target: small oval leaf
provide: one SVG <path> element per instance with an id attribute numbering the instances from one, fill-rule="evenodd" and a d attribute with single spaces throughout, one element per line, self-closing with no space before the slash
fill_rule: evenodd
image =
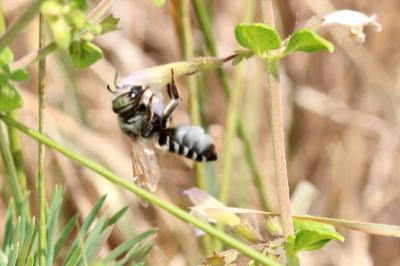
<path id="1" fill-rule="evenodd" d="M 73 41 L 70 46 L 69 49 L 70 56 L 73 64 L 76 68 L 81 69 L 85 68 L 93 64 L 97 61 L 102 58 L 102 50 L 94 44 L 90 42 L 83 40 L 79 40 L 81 41 Z"/>
<path id="2" fill-rule="evenodd" d="M 9 47 L 6 47 L 0 54 L 0 63 L 7 65 L 11 64 L 13 62 L 14 58 L 12 51 Z"/>
<path id="3" fill-rule="evenodd" d="M 18 69 L 14 71 L 10 74 L 10 79 L 14 80 L 15 81 L 23 81 L 29 79 L 29 72 L 23 69 Z"/>
<path id="4" fill-rule="evenodd" d="M 18 108 L 22 106 L 23 104 L 22 98 L 15 88 L 9 83 L 8 82 L 4 83 L 2 82 L 0 86 L 0 111 L 3 112 L 7 112 Z"/>
<path id="5" fill-rule="evenodd" d="M 338 233 L 336 231 L 334 226 L 323 223 L 316 222 L 312 221 L 304 221 L 294 220 L 295 234 L 295 241 L 293 249 L 296 252 L 303 250 L 313 250 L 321 248 L 327 243 L 331 240 L 336 240 L 343 241 L 344 237 Z"/>
<path id="6" fill-rule="evenodd" d="M 334 45 L 327 40 L 321 37 L 313 31 L 309 29 L 303 29 L 294 33 L 290 38 L 286 46 L 284 51 L 284 55 L 288 55 L 298 51 L 305 52 L 315 52 L 321 50 L 328 50 L 331 54 L 334 50 Z"/>
<path id="7" fill-rule="evenodd" d="M 238 43 L 244 47 L 249 49 L 256 54 L 261 55 L 266 51 L 279 48 L 281 43 L 281 40 L 276 30 L 262 23 L 253 23 L 251 24 L 239 24 L 235 29 L 235 36 Z"/>

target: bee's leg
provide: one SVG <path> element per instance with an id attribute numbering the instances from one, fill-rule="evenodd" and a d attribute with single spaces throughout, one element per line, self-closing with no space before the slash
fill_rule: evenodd
<path id="1" fill-rule="evenodd" d="M 171 81 L 172 82 L 167 85 L 167 90 L 168 94 L 171 99 L 171 100 L 167 105 L 162 115 L 162 125 L 165 129 L 167 127 L 167 123 L 175 109 L 176 109 L 180 102 L 180 99 L 177 87 L 176 86 L 174 78 L 174 73 L 172 68 L 171 70 Z"/>

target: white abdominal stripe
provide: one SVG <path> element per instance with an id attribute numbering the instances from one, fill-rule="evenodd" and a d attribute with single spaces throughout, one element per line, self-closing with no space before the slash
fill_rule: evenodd
<path id="1" fill-rule="evenodd" d="M 170 128 L 165 131 L 160 137 L 159 142 L 160 146 L 167 149 L 171 152 L 176 153 L 192 160 L 205 162 L 206 161 L 213 161 L 217 159 L 217 156 L 215 152 L 215 148 L 211 136 L 206 133 L 203 128 L 197 126 L 187 125 L 182 125 L 175 128 Z"/>

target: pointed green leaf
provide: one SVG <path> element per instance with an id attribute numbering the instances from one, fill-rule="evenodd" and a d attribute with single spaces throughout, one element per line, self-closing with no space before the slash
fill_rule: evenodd
<path id="1" fill-rule="evenodd" d="M 99 34 L 101 35 L 111 31 L 114 31 L 118 29 L 118 23 L 120 19 L 118 18 L 116 18 L 111 15 L 109 15 L 100 22 L 100 24 L 101 30 Z"/>
<path id="2" fill-rule="evenodd" d="M 54 244 L 57 225 L 59 218 L 59 214 L 60 212 L 63 199 L 63 191 L 60 187 L 56 187 L 55 190 L 53 198 L 48 212 L 47 229 L 47 265 L 53 265 L 54 259 L 55 248 Z"/>
<path id="3" fill-rule="evenodd" d="M 93 260 L 95 259 L 95 256 L 100 249 L 112 229 L 111 227 L 103 231 L 103 228 L 106 221 L 106 217 L 104 214 L 99 220 L 93 229 L 89 234 L 84 244 L 84 253 L 88 264 L 91 265 Z M 105 234 L 103 233 L 108 232 Z"/>
<path id="4" fill-rule="evenodd" d="M 0 53 L 0 63 L 3 64 L 8 65 L 12 63 L 14 59 L 14 57 L 11 49 L 7 47 Z"/>
<path id="5" fill-rule="evenodd" d="M 13 110 L 22 106 L 23 104 L 22 98 L 15 88 L 8 82 L 0 82 L 0 112 L 7 112 Z"/>
<path id="6" fill-rule="evenodd" d="M 29 79 L 29 72 L 23 69 L 18 69 L 14 71 L 10 74 L 10 79 L 14 80 L 15 81 L 23 81 Z"/>
<path id="7" fill-rule="evenodd" d="M 106 222 L 105 227 L 115 224 L 125 213 L 128 210 L 129 206 L 126 206 L 124 207 L 117 212 Z"/>
<path id="8" fill-rule="evenodd" d="M 69 47 L 69 51 L 72 61 L 73 64 L 76 68 L 81 69 L 85 68 L 93 64 L 97 61 L 102 58 L 102 53 L 101 49 L 94 44 L 90 42 L 83 40 L 79 40 L 81 41 L 73 41 Z"/>
<path id="9" fill-rule="evenodd" d="M 80 244 L 79 241 L 82 241 L 96 217 L 96 216 L 104 202 L 106 198 L 106 194 L 98 200 L 86 218 L 81 228 L 78 233 L 78 234 L 71 247 L 71 248 L 65 258 L 64 261 L 63 265 L 76 265 L 73 263 L 76 263 L 79 259 L 81 254 L 79 248 Z"/>
<path id="10" fill-rule="evenodd" d="M 314 52 L 322 50 L 328 50 L 331 54 L 334 50 L 334 45 L 327 40 L 321 37 L 316 33 L 312 30 L 308 29 L 303 29 L 294 33 L 289 39 L 284 51 L 284 56 L 296 52 Z"/>
<path id="11" fill-rule="evenodd" d="M 311 221 L 306 221 L 294 220 L 295 234 L 295 243 L 293 249 L 294 253 L 303 250 L 313 250 L 322 248 L 325 244 L 331 240 L 336 240 L 343 241 L 344 237 L 335 231 L 334 226 L 322 223 Z"/>
<path id="12" fill-rule="evenodd" d="M 74 227 L 79 216 L 77 214 L 72 217 L 62 231 L 59 238 L 56 243 L 54 250 L 54 257 L 58 257 L 57 256 L 61 249 L 64 245 L 66 240 L 67 240 L 71 233 L 74 228 Z"/>
<path id="13" fill-rule="evenodd" d="M 244 47 L 249 49 L 256 54 L 261 55 L 266 51 L 279 48 L 281 43 L 281 40 L 276 30 L 262 23 L 253 23 L 251 24 L 239 24 L 235 29 L 235 36 L 238 43 Z"/>
<path id="14" fill-rule="evenodd" d="M 69 4 L 74 7 L 78 8 L 79 10 L 84 11 L 86 12 L 88 8 L 88 5 L 87 0 L 69 0 Z"/>
<path id="15" fill-rule="evenodd" d="M 5 228 L 3 241 L 2 250 L 6 250 L 8 246 L 11 246 L 14 233 L 13 220 L 14 213 L 15 211 L 14 202 L 12 199 L 9 203 L 6 214 L 5 223 Z"/>
<path id="16" fill-rule="evenodd" d="M 109 253 L 105 259 L 103 261 L 108 264 L 126 252 L 131 249 L 140 242 L 147 238 L 154 236 L 157 232 L 158 231 L 155 227 L 141 234 L 136 236 L 129 240 L 128 240 L 121 244 Z"/>

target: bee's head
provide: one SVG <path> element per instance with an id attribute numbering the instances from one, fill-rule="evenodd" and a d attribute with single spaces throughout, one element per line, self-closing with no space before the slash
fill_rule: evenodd
<path id="1" fill-rule="evenodd" d="M 138 105 L 139 107 L 140 102 L 143 92 L 143 86 L 137 85 L 124 85 L 126 86 L 118 87 L 118 89 L 114 92 L 113 93 L 114 95 L 112 104 L 113 110 L 114 112 L 118 113 L 123 112 L 127 109 L 136 109 Z"/>

